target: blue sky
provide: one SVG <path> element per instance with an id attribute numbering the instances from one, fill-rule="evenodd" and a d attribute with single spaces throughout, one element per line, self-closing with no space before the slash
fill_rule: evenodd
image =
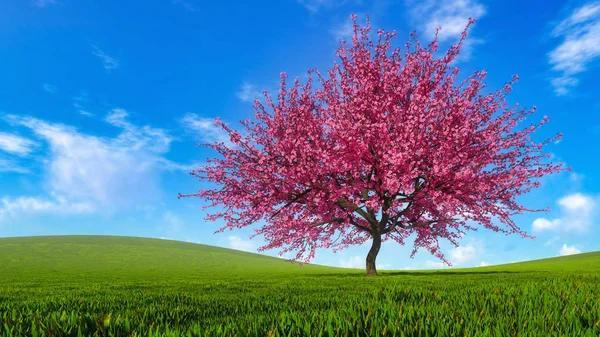
<path id="1" fill-rule="evenodd" d="M 177 199 L 177 193 L 193 193 L 205 187 L 187 173 L 215 155 L 213 150 L 195 147 L 197 141 L 227 140 L 223 132 L 211 123 L 217 116 L 239 130 L 239 120 L 253 118 L 252 101 L 263 90 L 276 91 L 281 70 L 293 77 L 302 77 L 309 68 L 328 69 L 333 63 L 338 39 L 350 37 L 349 14 L 357 13 L 361 24 L 369 13 L 373 27 L 398 31 L 397 44 L 403 44 L 415 29 L 424 43 L 429 42 L 436 26 L 441 25 L 441 50 L 457 40 L 469 17 L 477 18 L 457 63 L 463 77 L 483 68 L 488 71 L 487 91 L 497 90 L 515 74 L 521 76 L 508 100 L 528 108 L 536 105 L 538 110 L 530 121 L 538 121 L 546 114 L 552 119 L 536 136 L 538 141 L 563 132 L 564 139 L 547 147 L 554 160 L 564 162 L 573 170 L 542 179 L 542 187 L 518 200 L 530 208 L 551 207 L 552 212 L 528 214 L 514 218 L 521 228 L 538 237 L 533 240 L 486 231 L 468 232 L 458 248 L 442 243 L 444 253 L 456 267 L 487 265 L 600 250 L 598 211 L 600 204 L 600 83 L 600 1 L 574 1 L 382 0 L 300 0 L 212 2 L 187 0 L 122 1 L 54 0 L 4 0 L 0 7 L 0 237 L 77 234 L 126 235 L 174 239 L 251 251 L 264 244 L 260 237 L 250 240 L 252 228 L 213 234 L 223 223 L 205 222 L 200 199 Z M 380 269 L 413 269 L 440 268 L 441 262 L 422 250 L 411 260 L 412 241 L 405 246 L 385 242 L 377 260 Z M 319 249 L 313 263 L 363 268 L 369 243 L 337 253 Z M 265 252 L 276 257 L 277 250 Z"/>

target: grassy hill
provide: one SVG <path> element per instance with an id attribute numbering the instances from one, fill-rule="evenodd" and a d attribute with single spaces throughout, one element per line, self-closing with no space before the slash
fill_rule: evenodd
<path id="1" fill-rule="evenodd" d="M 0 336 L 248 336 L 517 336 L 600 336 L 600 252 L 596 252 L 488 267 L 418 271 L 383 271 L 380 277 L 366 278 L 363 270 L 306 265 L 302 268 L 277 258 L 199 244 L 146 238 L 105 236 L 48 236 L 38 237 L 0 238 Z"/>
<path id="2" fill-rule="evenodd" d="M 285 260 L 268 256 L 201 244 L 149 238 L 110 236 L 66 235 L 68 236 L 47 236 L 0 238 L 0 280 L 31 278 L 111 277 L 132 279 L 164 279 L 196 277 L 232 277 L 253 274 L 273 274 L 294 275 L 363 273 L 363 269 L 349 269 L 307 264 L 301 268 Z M 472 268 L 460 268 L 420 271 L 427 273 L 513 271 L 600 271 L 600 252 L 587 253 L 493 266 Z M 409 274 L 415 272 L 407 271 L 380 271 L 380 274 Z"/>
<path id="3" fill-rule="evenodd" d="M 294 274 L 345 273 L 350 271 L 345 269 L 309 264 L 305 264 L 302 268 L 283 259 L 263 255 L 207 245 L 160 239 L 117 236 L 100 236 L 69 235 L 65 236 L 47 236 L 0 238 L 0 281 L 19 280 L 37 278 L 92 278 L 96 277 L 134 279 L 180 279 L 200 277 L 232 277 L 253 274 Z"/>
<path id="4" fill-rule="evenodd" d="M 516 271 L 600 271 L 600 252 L 591 252 L 587 253 L 584 253 L 566 256 L 561 256 L 528 261 L 485 267 L 479 267 L 476 269 L 485 271 L 495 270 Z"/>

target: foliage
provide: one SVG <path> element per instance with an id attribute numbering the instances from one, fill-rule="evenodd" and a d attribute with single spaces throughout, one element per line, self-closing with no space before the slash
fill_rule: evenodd
<path id="1" fill-rule="evenodd" d="M 483 94 L 486 71 L 479 71 L 457 86 L 458 68 L 450 66 L 458 54 L 467 35 L 468 24 L 459 41 L 440 60 L 433 57 L 438 47 L 436 39 L 424 49 L 413 33 L 414 45 L 407 43 L 404 56 L 400 48 L 392 49 L 391 41 L 397 33 L 377 32 L 378 41 L 371 41 L 369 23 L 361 29 L 354 18 L 354 35 L 349 46 L 343 41 L 337 52 L 338 62 L 323 76 L 318 70 L 311 70 L 306 84 L 295 81 L 292 87 L 287 86 L 285 72 L 281 78 L 281 88 L 275 101 L 265 92 L 265 104 L 255 100 L 255 121 L 241 121 L 246 129 L 246 136 L 219 121 L 214 122 L 228 132 L 233 146 L 229 147 L 222 143 L 206 144 L 224 157 L 210 160 L 210 164 L 190 173 L 203 181 L 215 183 L 218 187 L 179 197 L 195 196 L 211 201 L 207 207 L 222 206 L 226 209 L 206 216 L 208 220 L 223 219 L 227 224 L 220 230 L 246 227 L 263 219 L 267 223 L 256 231 L 256 235 L 264 235 L 267 244 L 260 249 L 282 248 L 282 252 L 297 251 L 296 258 L 309 262 L 318 247 L 340 250 L 373 239 L 373 246 L 367 258 L 367 270 L 375 268 L 375 258 L 383 241 L 393 240 L 403 245 L 408 237 L 415 235 L 412 258 L 420 247 L 449 264 L 440 249 L 439 242 L 443 238 L 455 245 L 466 230 L 475 230 L 479 226 L 498 232 L 528 236 L 511 218 L 514 214 L 537 211 L 518 204 L 516 198 L 541 184 L 535 179 L 563 170 L 562 165 L 544 162 L 550 156 L 542 152 L 542 146 L 562 137 L 558 135 L 537 144 L 530 136 L 549 120 L 546 116 L 537 124 L 519 126 L 535 109 L 508 108 L 506 98 L 518 76 L 495 93 Z M 319 86 L 313 86 L 313 77 L 317 77 Z M 502 225 L 492 222 L 495 217 Z"/>

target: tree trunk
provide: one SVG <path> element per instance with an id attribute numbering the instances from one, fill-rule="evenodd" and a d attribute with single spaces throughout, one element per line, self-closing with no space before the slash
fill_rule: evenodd
<path id="1" fill-rule="evenodd" d="M 377 276 L 376 263 L 376 258 L 380 249 L 381 245 L 381 234 L 377 232 L 372 234 L 372 246 L 370 249 L 366 259 L 366 276 Z"/>

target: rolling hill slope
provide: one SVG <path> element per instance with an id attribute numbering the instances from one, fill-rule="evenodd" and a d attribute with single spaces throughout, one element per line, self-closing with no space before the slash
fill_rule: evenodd
<path id="1" fill-rule="evenodd" d="M 0 238 L 0 281 L 14 281 L 47 279 L 70 280 L 83 279 L 154 280 L 183 280 L 226 277 L 242 278 L 252 275 L 288 275 L 337 274 L 361 274 L 365 271 L 361 269 L 348 269 L 306 264 L 302 268 L 285 260 L 268 256 L 201 244 L 148 238 L 112 236 L 90 236 L 68 235 L 7 238 Z M 485 267 L 419 271 L 419 273 L 501 272 L 554 271 L 600 271 L 600 251 L 582 254 Z M 380 274 L 408 274 L 412 271 L 380 271 Z"/>
<path id="2" fill-rule="evenodd" d="M 70 279 L 106 277 L 121 279 L 186 279 L 199 277 L 204 278 L 212 276 L 242 276 L 250 274 L 290 274 L 339 273 L 350 272 L 345 269 L 305 264 L 303 268 L 279 258 L 218 247 L 192 243 L 148 238 L 113 236 L 90 236 L 68 235 L 66 236 L 47 236 L 0 238 L 0 281 L 31 279 L 36 279 L 45 277 Z"/>

